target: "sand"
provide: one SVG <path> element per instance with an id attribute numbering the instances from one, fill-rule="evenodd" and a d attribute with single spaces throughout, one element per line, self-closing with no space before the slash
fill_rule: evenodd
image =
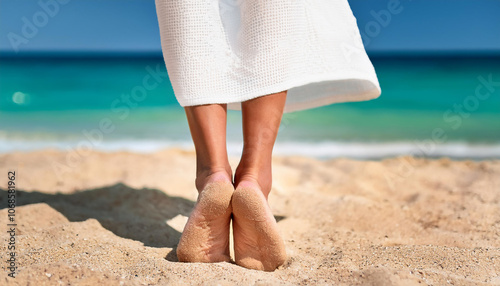
<path id="1" fill-rule="evenodd" d="M 303 157 L 274 157 L 274 182 L 269 201 L 287 249 L 288 260 L 274 272 L 252 271 L 227 262 L 210 264 L 177 262 L 175 251 L 183 227 L 196 201 L 197 193 L 194 185 L 195 157 L 194 152 L 170 149 L 152 154 L 86 152 L 84 158 L 73 153 L 51 150 L 0 155 L 0 177 L 1 269 L 0 284 L 15 285 L 140 285 L 166 284 L 177 285 L 195 284 L 214 285 L 446 285 L 500 285 L 500 161 L 464 161 L 417 159 L 410 157 L 393 158 L 378 162 L 337 159 L 324 161 Z M 16 218 L 17 275 L 15 279 L 7 277 L 7 180 L 8 170 L 16 170 L 17 197 Z M 237 158 L 231 158 L 232 167 L 236 168 Z"/>

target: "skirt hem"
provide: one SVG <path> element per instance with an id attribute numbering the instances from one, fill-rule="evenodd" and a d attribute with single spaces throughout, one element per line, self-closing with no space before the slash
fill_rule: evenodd
<path id="1" fill-rule="evenodd" d="M 288 90 L 287 99 L 285 104 L 284 113 L 286 113 L 323 106 L 335 103 L 361 101 L 374 99 L 380 96 L 381 90 L 377 78 L 372 74 L 347 73 L 343 71 L 342 76 L 329 74 L 314 75 L 307 77 L 303 77 L 299 80 L 294 78 L 287 81 L 256 90 L 253 90 L 244 94 L 212 95 L 200 96 L 193 98 L 185 99 L 177 97 L 179 104 L 183 107 L 210 104 L 227 104 L 228 110 L 241 110 L 241 102 L 247 101 L 255 98 Z M 335 88 L 341 81 L 349 81 L 354 88 L 350 88 L 350 94 L 343 93 L 335 94 Z M 323 84 L 323 91 L 315 90 L 305 87 L 312 84 Z M 300 88 L 304 88 L 297 94 L 294 92 Z"/>

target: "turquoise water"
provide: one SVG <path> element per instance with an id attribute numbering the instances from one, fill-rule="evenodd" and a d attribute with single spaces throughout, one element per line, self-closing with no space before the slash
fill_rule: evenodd
<path id="1" fill-rule="evenodd" d="M 500 157 L 500 58 L 476 58 L 400 57 L 400 58 L 372 58 L 382 89 L 382 96 L 378 99 L 364 102 L 336 104 L 284 115 L 275 153 L 312 155 L 318 157 L 342 157 L 376 158 L 409 153 L 428 157 L 447 156 L 462 158 L 481 158 Z M 70 149 L 87 140 L 97 149 L 109 150 L 128 149 L 138 151 L 150 151 L 169 146 L 193 147 L 183 109 L 176 102 L 162 58 L 69 58 L 4 58 L 0 59 L 0 153 L 51 147 Z M 237 154 L 241 148 L 241 119 L 239 111 L 230 111 L 228 122 L 228 145 L 230 152 Z"/>

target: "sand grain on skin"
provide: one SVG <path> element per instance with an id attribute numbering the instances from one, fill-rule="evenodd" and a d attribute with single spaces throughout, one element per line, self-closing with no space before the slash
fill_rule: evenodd
<path id="1" fill-rule="evenodd" d="M 235 254 L 235 260 L 238 265 L 248 268 L 259 270 L 272 271 L 285 262 L 286 258 L 286 250 L 275 219 L 265 197 L 260 190 L 247 187 L 238 187 L 234 193 L 232 201 L 233 211 L 233 219 Z"/>
<path id="2" fill-rule="evenodd" d="M 185 227 L 177 248 L 177 256 L 180 262 L 215 262 L 230 261 L 229 250 L 229 226 L 231 214 L 231 199 L 233 191 L 233 185 L 229 182 L 214 182 L 208 184 L 200 193 L 193 211 Z"/>

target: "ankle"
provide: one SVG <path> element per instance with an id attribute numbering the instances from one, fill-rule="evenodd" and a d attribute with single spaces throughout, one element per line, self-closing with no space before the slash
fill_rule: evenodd
<path id="1" fill-rule="evenodd" d="M 236 188 L 241 187 L 248 187 L 252 188 L 257 186 L 267 199 L 272 187 L 272 179 L 271 170 L 268 171 L 260 169 L 237 169 L 235 176 L 235 184 L 234 184 Z"/>
<path id="2" fill-rule="evenodd" d="M 213 168 L 201 170 L 197 171 L 195 182 L 196 187 L 199 193 L 204 189 L 207 183 L 225 181 L 232 184 L 232 172 L 230 167 L 225 167 L 223 168 Z"/>

